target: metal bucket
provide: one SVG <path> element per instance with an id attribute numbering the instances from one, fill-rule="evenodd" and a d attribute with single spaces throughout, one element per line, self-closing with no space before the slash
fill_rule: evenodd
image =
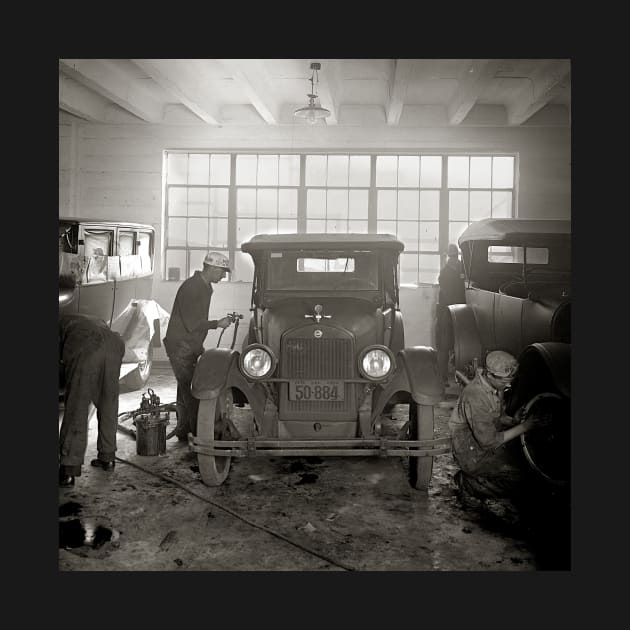
<path id="1" fill-rule="evenodd" d="M 167 412 L 158 414 L 142 414 L 136 417 L 134 421 L 136 428 L 136 440 L 137 454 L 143 456 L 151 456 L 164 455 L 166 452 L 166 426 L 169 421 L 169 414 Z"/>

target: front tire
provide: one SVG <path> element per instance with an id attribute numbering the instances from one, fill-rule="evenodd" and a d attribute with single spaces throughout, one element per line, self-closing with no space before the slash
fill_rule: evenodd
<path id="1" fill-rule="evenodd" d="M 230 417 L 233 407 L 232 391 L 229 389 L 220 393 L 218 397 L 210 400 L 200 400 L 197 421 L 197 435 L 201 441 L 220 440 L 227 426 L 226 420 Z M 231 456 L 224 457 L 208 455 L 201 453 L 197 453 L 200 473 L 204 484 L 213 487 L 221 485 L 228 476 L 231 464 Z"/>
<path id="2" fill-rule="evenodd" d="M 409 406 L 409 440 L 429 440 L 434 438 L 434 408 L 430 405 L 418 405 L 412 401 Z M 418 490 L 427 490 L 432 476 L 433 456 L 425 456 L 421 457 L 409 457 L 409 481 L 411 486 Z"/>

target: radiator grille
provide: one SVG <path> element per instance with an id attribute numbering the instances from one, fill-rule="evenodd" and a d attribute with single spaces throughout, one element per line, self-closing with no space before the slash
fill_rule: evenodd
<path id="1" fill-rule="evenodd" d="M 355 377 L 354 364 L 354 346 L 352 338 L 312 338 L 295 337 L 284 340 L 281 353 L 281 377 L 296 379 L 339 379 Z M 329 401 L 292 401 L 288 399 L 288 384 L 281 384 L 280 410 L 280 419 L 341 419 L 354 418 L 356 414 L 355 388 L 353 384 L 345 384 L 344 401 L 333 402 Z"/>

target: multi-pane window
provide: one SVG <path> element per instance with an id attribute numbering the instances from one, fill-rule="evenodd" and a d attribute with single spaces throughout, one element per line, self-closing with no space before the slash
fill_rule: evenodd
<path id="1" fill-rule="evenodd" d="M 448 179 L 447 183 L 449 199 L 448 212 L 449 226 L 448 241 L 455 243 L 466 227 L 472 222 L 488 217 L 508 218 L 513 216 L 514 156 L 448 156 Z"/>
<path id="2" fill-rule="evenodd" d="M 345 233 L 368 233 L 369 197 L 371 159 L 369 155 L 307 155 L 305 162 L 306 208 L 306 232 Z"/>
<path id="3" fill-rule="evenodd" d="M 234 274 L 237 279 L 251 278 L 253 271 L 251 257 L 240 252 L 241 244 L 257 234 L 293 233 L 298 231 L 298 191 L 300 176 L 300 155 L 238 154 L 236 158 L 236 249 L 234 253 Z"/>
<path id="4" fill-rule="evenodd" d="M 400 284 L 435 283 L 440 267 L 439 244 L 440 216 L 440 205 L 442 162 L 442 156 L 423 156 L 402 155 L 398 156 L 376 156 L 377 227 L 377 231 L 395 234 L 406 246 L 400 258 Z"/>
<path id="5" fill-rule="evenodd" d="M 228 252 L 228 207 L 231 178 L 231 154 L 183 153 L 167 153 L 166 199 L 166 250 L 165 263 L 167 279 L 181 280 L 191 275 L 197 269 L 202 268 L 202 261 L 209 249 Z"/>
<path id="6" fill-rule="evenodd" d="M 233 271 L 228 278 L 233 281 L 250 281 L 253 268 L 250 257 L 240 251 L 241 244 L 256 234 L 305 232 L 310 233 L 389 233 L 395 235 L 406 245 L 400 259 L 400 281 L 402 285 L 436 284 L 447 243 L 454 242 L 469 223 L 487 217 L 513 217 L 515 157 L 499 155 L 382 155 L 346 153 L 341 154 L 191 153 L 167 151 L 166 156 L 165 279 L 182 280 L 202 267 L 202 259 L 208 250 L 224 251 L 229 255 Z"/>

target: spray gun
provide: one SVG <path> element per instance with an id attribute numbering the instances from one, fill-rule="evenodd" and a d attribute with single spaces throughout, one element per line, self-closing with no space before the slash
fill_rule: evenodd
<path id="1" fill-rule="evenodd" d="M 235 345 L 238 328 L 240 320 L 244 318 L 243 314 L 238 313 L 235 311 L 227 314 L 228 319 L 229 318 L 231 323 L 234 323 L 234 330 L 233 337 L 230 349 L 233 349 Z M 219 347 L 223 333 L 224 333 L 225 329 L 222 329 L 217 343 L 217 347 Z"/>

